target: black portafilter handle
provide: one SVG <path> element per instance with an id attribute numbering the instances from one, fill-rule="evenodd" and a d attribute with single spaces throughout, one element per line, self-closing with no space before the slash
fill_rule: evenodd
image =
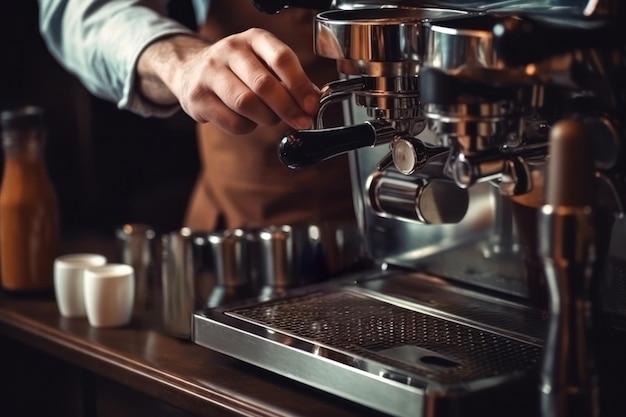
<path id="1" fill-rule="evenodd" d="M 517 17 L 507 17 L 501 22 L 496 24 L 493 29 L 495 51 L 509 66 L 519 66 L 541 61 L 554 56 L 575 50 L 593 48 L 604 48 L 621 45 L 624 40 L 624 30 L 619 27 L 623 26 L 612 21 L 586 17 L 572 16 L 564 16 L 548 18 L 532 15 L 526 15 Z"/>
<path id="2" fill-rule="evenodd" d="M 251 0 L 257 9 L 265 13 L 272 14 L 276 13 L 285 8 L 292 7 L 319 10 L 325 10 L 329 9 L 332 3 L 332 0 L 293 0 L 289 1 L 281 0 Z"/>
<path id="3" fill-rule="evenodd" d="M 306 167 L 359 148 L 390 142 L 392 138 L 396 135 L 396 131 L 387 122 L 375 120 L 356 125 L 316 130 L 299 130 L 288 133 L 280 142 L 278 146 L 278 155 L 281 162 L 288 167 L 294 169 Z"/>

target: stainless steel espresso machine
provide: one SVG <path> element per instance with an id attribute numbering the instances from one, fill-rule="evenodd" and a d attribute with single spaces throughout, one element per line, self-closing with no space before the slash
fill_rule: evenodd
<path id="1" fill-rule="evenodd" d="M 265 12 L 279 12 L 285 7 L 312 7 L 323 10 L 314 18 L 316 54 L 336 61 L 340 79 L 324 86 L 316 129 L 290 132 L 279 144 L 279 157 L 294 170 L 349 152 L 359 227 L 372 267 L 311 286 L 294 289 L 280 296 L 250 300 L 194 313 L 192 339 L 199 344 L 393 416 L 622 416 L 626 411 L 620 400 L 626 390 L 626 285 L 625 154 L 626 126 L 626 5 L 619 1 L 564 0 L 448 1 L 254 1 Z M 341 108 L 347 116 L 343 127 L 324 127 L 324 115 Z"/>

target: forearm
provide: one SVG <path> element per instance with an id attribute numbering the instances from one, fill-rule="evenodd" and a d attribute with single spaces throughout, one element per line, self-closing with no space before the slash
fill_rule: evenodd
<path id="1" fill-rule="evenodd" d="M 152 108 L 152 103 L 143 100 L 143 96 L 136 91 L 136 66 L 139 56 L 149 44 L 162 37 L 192 32 L 165 16 L 164 2 L 159 0 L 39 0 L 40 8 L 40 28 L 44 39 L 50 50 L 57 60 L 72 73 L 76 75 L 90 92 L 100 97 L 117 103 L 118 107 L 128 109 L 143 115 L 164 115 L 172 113 L 172 109 L 165 110 L 158 106 Z"/>
<path id="2" fill-rule="evenodd" d="M 211 122 L 232 133 L 247 133 L 259 125 L 273 125 L 282 120 L 294 128 L 309 128 L 319 105 L 319 91 L 303 70 L 296 53 L 287 45 L 266 30 L 252 29 L 217 40 L 213 45 L 202 40 L 189 30 L 164 16 L 163 2 L 159 0 L 40 0 L 41 30 L 51 51 L 71 72 L 75 73 L 92 93 L 116 102 L 120 108 L 127 109 L 146 116 L 167 116 L 180 107 L 191 117 L 200 123 Z"/>
<path id="3" fill-rule="evenodd" d="M 184 72 L 188 61 L 191 56 L 197 54 L 210 44 L 205 41 L 193 35 L 174 35 L 161 38 L 146 47 L 140 56 L 137 64 L 136 87 L 145 98 L 158 105 L 171 105 L 178 102 L 178 96 L 174 93 L 181 90 L 180 83 L 184 81 Z"/>

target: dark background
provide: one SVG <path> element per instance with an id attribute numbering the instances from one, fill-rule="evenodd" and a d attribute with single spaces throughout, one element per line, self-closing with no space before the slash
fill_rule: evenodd
<path id="1" fill-rule="evenodd" d="M 173 230 L 181 226 L 188 198 L 199 168 L 196 145 L 194 122 L 182 112 L 168 119 L 145 118 L 120 110 L 113 104 L 94 97 L 71 75 L 54 60 L 47 50 L 38 30 L 38 6 L 36 0 L 4 2 L 0 17 L 0 110 L 8 109 L 23 105 L 40 105 L 47 113 L 48 135 L 46 158 L 49 172 L 56 189 L 59 200 L 62 232 L 65 236 L 93 232 L 113 235 L 115 228 L 124 223 L 133 222 L 146 223 L 161 231 Z"/>

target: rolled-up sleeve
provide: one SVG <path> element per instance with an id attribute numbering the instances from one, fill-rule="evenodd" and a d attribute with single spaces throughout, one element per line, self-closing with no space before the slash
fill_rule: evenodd
<path id="1" fill-rule="evenodd" d="M 135 88 L 136 66 L 141 52 L 153 41 L 164 36 L 192 33 L 189 29 L 172 20 L 165 17 L 166 1 L 128 0 L 39 0 L 39 13 L 40 31 L 52 55 L 70 72 L 77 76 L 85 87 L 92 93 L 101 98 L 115 102 L 119 108 L 128 110 L 144 116 L 165 117 L 175 112 L 179 106 L 164 107 L 156 105 L 145 99 Z"/>

